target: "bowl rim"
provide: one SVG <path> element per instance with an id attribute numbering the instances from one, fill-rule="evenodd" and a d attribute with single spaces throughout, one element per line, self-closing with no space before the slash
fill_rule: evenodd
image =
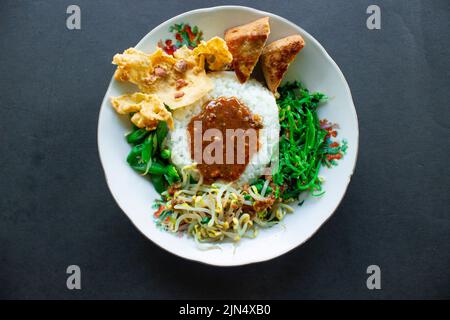
<path id="1" fill-rule="evenodd" d="M 344 198 L 352 177 L 354 173 L 358 157 L 359 143 L 359 127 L 358 118 L 350 88 L 342 72 L 337 64 L 331 57 L 322 45 L 309 33 L 299 26 L 287 19 L 276 14 L 246 6 L 234 5 L 223 5 L 219 6 L 200 8 L 184 12 L 162 22 L 142 37 L 135 47 L 140 45 L 148 38 L 163 24 L 170 23 L 189 15 L 196 13 L 205 13 L 218 10 L 229 9 L 235 9 L 248 11 L 275 18 L 295 28 L 299 29 L 311 39 L 324 56 L 332 65 L 343 84 L 351 102 L 351 110 L 356 126 L 356 130 L 355 135 L 356 145 L 351 147 L 355 149 L 355 159 L 350 173 L 346 182 L 342 196 L 336 204 L 327 218 L 306 238 L 299 243 L 295 242 L 279 251 L 269 257 L 258 258 L 258 256 L 248 258 L 237 261 L 223 262 L 211 261 L 204 259 L 198 259 L 180 254 L 171 250 L 170 246 L 159 243 L 144 234 L 137 225 L 120 204 L 113 191 L 105 169 L 104 160 L 100 149 L 100 130 L 101 114 L 105 103 L 109 98 L 107 94 L 114 80 L 112 76 L 109 83 L 104 97 L 102 100 L 98 115 L 97 132 L 97 148 L 100 161 L 108 188 L 114 200 L 118 206 L 131 222 L 136 229 L 147 239 L 159 247 L 181 258 L 191 261 L 213 266 L 224 267 L 229 267 L 247 265 L 271 260 L 288 253 L 301 246 L 314 236 L 334 214 Z"/>

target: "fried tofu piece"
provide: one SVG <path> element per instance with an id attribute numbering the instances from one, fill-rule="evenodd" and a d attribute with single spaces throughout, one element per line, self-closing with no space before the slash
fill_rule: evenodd
<path id="1" fill-rule="evenodd" d="M 280 84 L 283 77 L 287 70 L 289 65 L 304 46 L 304 39 L 299 35 L 292 35 L 273 42 L 264 48 L 261 57 L 261 63 L 263 72 L 268 88 L 274 93 L 276 92 L 278 87 Z"/>
<path id="2" fill-rule="evenodd" d="M 247 82 L 254 68 L 257 63 L 270 32 L 269 17 L 265 17 L 247 24 L 231 28 L 226 31 L 224 37 L 229 50 L 233 56 L 233 60 L 232 65 L 237 77 L 241 83 Z"/>

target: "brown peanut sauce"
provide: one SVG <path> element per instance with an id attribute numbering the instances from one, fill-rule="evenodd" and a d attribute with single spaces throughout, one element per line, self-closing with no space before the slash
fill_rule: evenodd
<path id="1" fill-rule="evenodd" d="M 244 171 L 253 153 L 259 150 L 259 129 L 263 127 L 259 115 L 253 115 L 250 111 L 240 100 L 235 97 L 220 97 L 206 102 L 201 112 L 192 118 L 187 127 L 190 139 L 190 147 L 191 157 L 197 164 L 197 168 L 203 176 L 203 183 L 210 184 L 219 180 L 229 182 L 237 180 Z M 240 135 L 230 136 L 230 131 L 226 129 L 234 129 L 231 132 L 240 132 L 236 129 L 242 129 L 246 136 Z M 205 133 L 205 131 L 218 133 L 208 137 Z M 211 154 L 213 157 L 205 157 L 205 154 Z M 222 157 L 215 152 L 220 152 L 222 149 Z M 214 132 L 208 129 L 216 129 Z M 222 147 L 216 148 L 211 145 Z M 232 159 L 229 158 L 232 152 Z"/>

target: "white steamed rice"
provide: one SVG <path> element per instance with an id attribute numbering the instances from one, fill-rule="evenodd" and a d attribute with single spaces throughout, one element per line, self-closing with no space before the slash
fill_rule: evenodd
<path id="1" fill-rule="evenodd" d="M 174 130 L 169 133 L 167 141 L 168 146 L 171 150 L 171 161 L 180 169 L 187 165 L 192 165 L 193 161 L 191 158 L 190 147 L 187 132 L 187 127 L 192 117 L 200 113 L 205 102 L 220 97 L 236 97 L 247 106 L 252 113 L 261 116 L 263 127 L 259 132 L 260 147 L 257 153 L 253 155 L 245 170 L 237 182 L 239 184 L 251 182 L 263 174 L 265 168 L 270 161 L 273 154 L 277 151 L 279 131 L 278 108 L 274 97 L 272 93 L 260 83 L 256 80 L 252 79 L 243 84 L 240 83 L 233 72 L 229 71 L 223 72 L 215 72 L 209 74 L 214 84 L 214 89 L 207 95 L 192 105 L 181 109 L 175 110 L 173 114 L 174 120 Z"/>

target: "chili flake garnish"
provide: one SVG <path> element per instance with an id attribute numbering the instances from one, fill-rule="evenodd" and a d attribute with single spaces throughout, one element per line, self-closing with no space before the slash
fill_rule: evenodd
<path id="1" fill-rule="evenodd" d="M 320 127 L 328 132 L 324 139 L 325 139 L 325 154 L 324 152 L 325 157 L 323 161 L 328 167 L 334 166 L 338 165 L 337 164 L 336 160 L 340 160 L 346 152 L 348 146 L 345 138 L 341 143 L 337 141 L 332 141 L 332 138 L 334 138 L 338 135 L 337 129 L 339 129 L 338 124 L 331 123 L 326 119 L 322 119 L 320 122 Z"/>
<path id="2" fill-rule="evenodd" d="M 154 214 L 155 219 L 156 218 L 159 218 L 162 212 L 164 211 L 165 207 L 166 206 L 160 205 L 158 209 Z"/>

